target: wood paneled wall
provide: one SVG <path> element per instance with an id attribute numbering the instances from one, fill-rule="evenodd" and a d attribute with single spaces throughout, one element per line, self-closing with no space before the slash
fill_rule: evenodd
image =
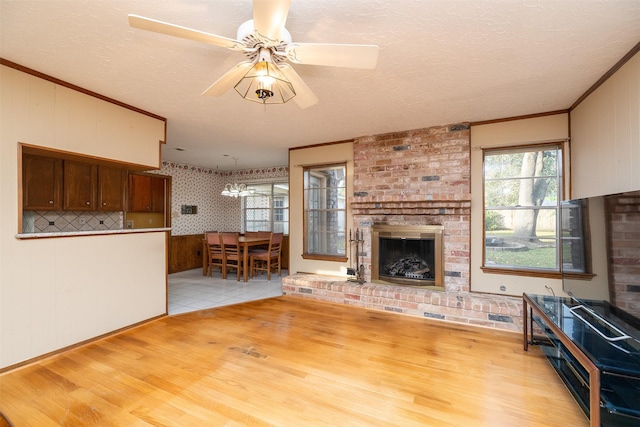
<path id="1" fill-rule="evenodd" d="M 202 248 L 203 234 L 194 234 L 190 235 L 170 236 L 169 259 L 169 273 L 173 273 L 198 268 L 202 268 Z"/>
<path id="2" fill-rule="evenodd" d="M 197 268 L 202 268 L 206 262 L 206 256 L 203 252 L 203 243 L 204 234 L 198 234 L 174 236 L 170 236 L 169 261 L 169 274 Z M 282 256 L 281 260 L 283 269 L 289 269 L 289 236 L 284 236 L 282 248 Z"/>

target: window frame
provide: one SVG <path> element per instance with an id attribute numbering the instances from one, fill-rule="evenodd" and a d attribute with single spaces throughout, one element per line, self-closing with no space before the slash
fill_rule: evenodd
<path id="1" fill-rule="evenodd" d="M 247 198 L 256 196 L 249 195 L 243 198 L 242 206 L 243 218 L 242 226 L 244 231 L 274 231 L 276 222 L 285 224 L 283 228 L 285 236 L 289 234 L 289 229 L 290 225 L 288 212 L 290 208 L 290 203 L 284 203 L 285 196 L 280 193 L 276 193 L 275 188 L 278 185 L 287 185 L 287 194 L 286 199 L 289 199 L 290 195 L 289 185 L 288 181 L 273 181 L 271 182 L 258 182 L 250 184 L 246 184 L 248 189 L 260 186 L 270 186 L 270 195 L 265 197 L 269 197 L 269 208 L 251 208 L 247 207 Z M 248 221 L 247 215 L 248 211 L 256 211 L 259 210 L 268 210 L 269 214 L 268 223 L 269 223 L 268 230 L 262 228 L 259 230 L 250 230 L 248 227 L 248 222 L 255 222 L 253 221 Z M 282 211 L 281 214 L 282 220 L 276 221 L 276 209 Z M 283 206 L 275 207 L 275 201 L 282 198 Z"/>
<path id="2" fill-rule="evenodd" d="M 560 268 L 563 278 L 578 280 L 590 280 L 596 276 L 593 271 L 591 226 L 590 215 L 590 205 L 588 199 L 579 199 L 575 200 L 566 200 L 561 202 L 561 216 L 560 220 L 564 221 L 565 213 L 569 205 L 576 204 L 571 209 L 579 210 L 579 227 L 582 235 L 578 237 L 564 237 L 564 230 L 560 230 L 562 234 L 561 239 L 562 242 L 561 247 L 564 249 L 565 242 L 571 240 L 577 240 L 581 241 L 582 251 L 581 256 L 584 267 L 582 270 L 570 269 L 565 269 L 564 257 L 564 253 L 560 253 L 561 264 Z"/>
<path id="3" fill-rule="evenodd" d="M 347 233 L 346 233 L 348 213 L 347 194 L 347 162 L 332 163 L 304 166 L 302 175 L 303 181 L 302 187 L 303 193 L 303 248 L 302 259 L 338 262 L 347 262 Z M 315 172 L 319 176 L 319 170 L 342 168 L 344 185 L 334 188 L 338 189 L 342 188 L 344 192 L 344 206 L 341 208 L 331 209 L 336 212 L 342 212 L 342 218 L 343 230 L 342 228 L 344 253 L 335 252 L 336 254 L 315 252 L 309 252 L 309 247 L 310 243 L 309 238 L 310 229 L 309 224 L 309 216 L 316 217 L 323 211 L 327 212 L 328 208 L 319 206 L 310 213 L 308 207 L 309 187 L 307 187 L 307 176 Z M 322 200 L 315 199 L 317 203 L 322 204 Z M 335 241 L 339 246 L 339 240 Z M 339 217 L 337 222 L 340 223 Z"/>
<path id="4" fill-rule="evenodd" d="M 558 279 L 562 278 L 561 237 L 562 231 L 560 222 L 563 198 L 564 182 L 564 145 L 562 141 L 550 141 L 532 144 L 512 145 L 488 148 L 483 148 L 482 159 L 482 251 L 481 270 L 486 273 Z M 497 206 L 487 210 L 486 191 L 486 184 L 488 180 L 486 174 L 486 157 L 490 155 L 505 154 L 521 152 L 547 150 L 553 149 L 557 150 L 556 169 L 557 200 L 554 209 L 555 213 L 555 251 L 556 267 L 552 269 L 542 268 L 538 269 L 533 267 L 487 265 L 487 226 L 486 222 L 488 210 L 496 211 Z M 516 210 L 519 206 L 500 206 L 506 210 Z M 586 252 L 585 257 L 590 256 Z M 547 206 L 546 210 L 552 209 Z M 525 179 L 521 177 L 517 179 Z"/>

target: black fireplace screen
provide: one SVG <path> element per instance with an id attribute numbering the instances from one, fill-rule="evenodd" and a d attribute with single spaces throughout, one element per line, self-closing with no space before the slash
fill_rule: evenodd
<path id="1" fill-rule="evenodd" d="M 435 239 L 386 238 L 381 237 L 379 240 L 379 277 L 409 278 L 407 279 L 431 281 L 435 280 Z"/>

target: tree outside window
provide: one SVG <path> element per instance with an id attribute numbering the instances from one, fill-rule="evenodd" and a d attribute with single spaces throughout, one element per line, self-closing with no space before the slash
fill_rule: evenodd
<path id="1" fill-rule="evenodd" d="M 332 165 L 304 167 L 304 257 L 314 257 L 329 259 L 336 257 L 343 258 L 346 253 L 346 165 L 342 164 Z"/>
<path id="2" fill-rule="evenodd" d="M 483 267 L 511 270 L 537 270 L 551 272 L 559 272 L 561 259 L 559 252 L 560 229 L 559 224 L 562 181 L 562 154 L 561 145 L 556 143 L 507 149 L 488 150 L 484 151 L 484 203 L 485 209 L 484 224 L 485 246 Z"/>

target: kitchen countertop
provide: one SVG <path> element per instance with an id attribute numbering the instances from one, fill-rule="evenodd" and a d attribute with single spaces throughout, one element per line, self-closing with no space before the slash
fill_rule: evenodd
<path id="1" fill-rule="evenodd" d="M 131 229 L 109 230 L 78 231 L 74 232 L 60 232 L 38 233 L 22 233 L 14 235 L 18 239 L 34 239 L 43 238 L 64 237 L 85 236 L 102 235 L 125 234 L 145 233 L 154 232 L 167 232 L 172 230 L 169 226 L 165 228 L 147 228 Z"/>

